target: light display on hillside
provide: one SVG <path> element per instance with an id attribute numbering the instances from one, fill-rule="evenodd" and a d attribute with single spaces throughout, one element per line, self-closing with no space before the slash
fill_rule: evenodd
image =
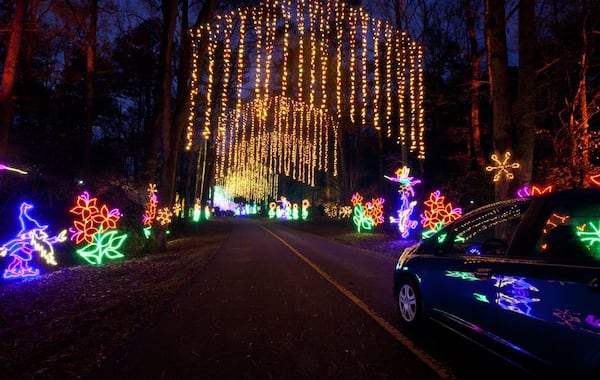
<path id="1" fill-rule="evenodd" d="M 420 180 L 410 176 L 410 168 L 405 166 L 395 171 L 395 177 L 383 176 L 387 179 L 398 184 L 398 192 L 400 195 L 401 201 L 401 205 L 397 212 L 398 218 L 390 217 L 390 222 L 397 224 L 402 237 L 403 238 L 407 238 L 411 230 L 416 228 L 419 223 L 415 220 L 411 219 L 411 217 L 417 202 L 411 199 L 415 196 L 414 186 L 422 182 Z"/>
<path id="2" fill-rule="evenodd" d="M 491 157 L 493 164 L 486 167 L 485 170 L 494 173 L 493 182 L 497 182 L 503 179 L 510 180 L 514 179 L 513 169 L 517 169 L 520 168 L 520 164 L 517 162 L 510 162 L 511 154 L 509 151 L 505 151 L 503 160 L 499 159 L 497 154 L 492 154 Z"/>
<path id="3" fill-rule="evenodd" d="M 20 228 L 15 237 L 9 241 L 0 246 L 0 257 L 9 256 L 11 260 L 3 274 L 4 279 L 29 277 L 39 275 L 39 269 L 34 267 L 29 264 L 34 257 L 34 253 L 38 253 L 41 259 L 50 265 L 57 265 L 53 245 L 57 243 L 65 241 L 67 238 L 65 230 L 55 236 L 49 236 L 48 231 L 48 225 L 42 225 L 28 213 L 34 206 L 25 202 L 20 205 L 18 219 Z"/>
<path id="4" fill-rule="evenodd" d="M 236 187 L 232 195 L 258 201 L 272 199 L 277 192 L 272 186 L 271 176 L 284 175 L 312 186 L 315 182 L 315 170 L 337 176 L 338 160 L 338 123 L 342 120 L 359 128 L 371 128 L 384 137 L 394 140 L 418 159 L 425 159 L 424 128 L 424 92 L 423 49 L 389 22 L 373 18 L 363 8 L 350 6 L 340 0 L 268 0 L 259 5 L 235 9 L 228 13 L 216 15 L 211 23 L 202 25 L 193 31 L 193 67 L 190 97 L 190 112 L 186 136 L 186 149 L 192 149 L 196 138 L 195 127 L 200 126 L 203 138 L 211 140 L 216 148 L 215 177 L 229 189 Z M 270 178 L 261 184 L 262 190 L 253 190 L 254 199 L 245 195 L 256 178 Z M 208 47 L 206 54 L 199 54 L 200 45 Z"/>
<path id="5" fill-rule="evenodd" d="M 85 243 L 83 247 L 76 250 L 79 255 L 89 263 L 95 265 L 101 265 L 106 258 L 112 260 L 124 257 L 120 250 L 127 237 L 127 234 L 121 233 L 116 228 L 121 215 L 118 209 L 109 209 L 106 204 L 98 206 L 98 198 L 91 198 L 88 192 L 84 192 L 77 197 L 76 205 L 69 211 L 80 218 L 73 221 L 73 226 L 69 230 L 71 233 L 71 240 L 78 245 Z"/>

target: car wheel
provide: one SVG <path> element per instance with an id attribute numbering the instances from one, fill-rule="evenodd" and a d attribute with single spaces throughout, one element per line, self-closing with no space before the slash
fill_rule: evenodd
<path id="1" fill-rule="evenodd" d="M 421 321 L 422 315 L 420 293 L 417 285 L 415 281 L 409 278 L 400 279 L 397 298 L 399 312 L 402 323 L 408 326 L 415 326 Z"/>

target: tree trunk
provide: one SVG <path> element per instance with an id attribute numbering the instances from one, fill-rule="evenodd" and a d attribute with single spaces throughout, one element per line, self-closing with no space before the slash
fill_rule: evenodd
<path id="1" fill-rule="evenodd" d="M 535 0 L 521 0 L 519 10 L 519 65 L 518 88 L 518 114 L 519 122 L 517 130 L 517 153 L 515 157 L 519 159 L 521 166 L 516 176 L 520 184 L 531 183 L 532 179 L 535 141 L 535 110 L 536 104 L 535 89 L 536 63 L 534 46 L 536 46 L 535 21 Z"/>
<path id="2" fill-rule="evenodd" d="M 485 0 L 486 9 L 485 16 L 486 45 L 487 49 L 489 78 L 492 107 L 494 149 L 499 157 L 503 157 L 505 152 L 511 150 L 512 146 L 510 131 L 511 122 L 510 117 L 510 104 L 508 82 L 508 63 L 505 28 L 505 0 Z M 508 199 L 509 190 L 509 181 L 505 177 L 496 182 L 495 195 L 496 200 Z"/>
<path id="3" fill-rule="evenodd" d="M 83 175 L 88 175 L 90 168 L 91 150 L 93 137 L 94 109 L 94 87 L 95 65 L 97 24 L 98 12 L 98 0 L 90 0 L 90 16 L 86 50 L 86 71 L 85 80 L 86 102 L 86 122 L 84 136 L 83 146 L 82 169 Z"/>
<path id="4" fill-rule="evenodd" d="M 167 197 L 173 202 L 176 190 L 176 183 L 177 165 L 182 148 L 183 133 L 188 121 L 189 111 L 190 75 L 192 54 L 191 53 L 191 41 L 189 32 L 188 11 L 188 0 L 182 2 L 182 18 L 180 24 L 180 36 L 181 44 L 179 60 L 180 64 L 178 72 L 178 81 L 173 125 L 171 129 L 170 140 L 170 155 L 166 157 L 165 174 L 164 174 Z M 213 19 L 212 18 L 216 5 L 216 0 L 208 0 L 204 5 L 196 21 L 196 27 Z M 204 55 L 208 46 L 208 43 L 202 43 L 198 45 L 199 51 L 197 52 L 200 57 Z"/>
<path id="5" fill-rule="evenodd" d="M 466 18 L 466 22 L 469 45 L 469 51 L 471 63 L 471 81 L 470 85 L 471 89 L 470 120 L 470 129 L 471 133 L 469 145 L 472 147 L 472 157 L 468 157 L 474 160 L 478 168 L 482 170 L 485 166 L 485 160 L 481 144 L 481 138 L 479 114 L 479 91 L 481 83 L 480 76 L 480 64 L 483 52 L 479 50 L 476 34 L 475 25 L 475 17 L 471 2 L 473 0 L 466 0 L 464 4 Z"/>
<path id="6" fill-rule="evenodd" d="M 15 102 L 14 99 L 14 86 L 16 81 L 17 69 L 19 62 L 21 44 L 28 5 L 28 0 L 15 0 L 15 15 L 11 26 L 11 30 L 2 76 L 2 81 L 0 91 L 0 159 L 5 160 L 9 158 L 9 133 L 13 119 Z"/>

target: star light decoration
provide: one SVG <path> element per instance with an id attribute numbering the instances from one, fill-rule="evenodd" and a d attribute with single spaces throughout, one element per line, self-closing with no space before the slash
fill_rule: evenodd
<path id="1" fill-rule="evenodd" d="M 450 202 L 445 203 L 445 196 L 442 196 L 440 190 L 430 193 L 429 199 L 423 203 L 429 208 L 420 215 L 421 219 L 421 223 L 424 228 L 430 231 L 438 231 L 445 225 L 461 217 L 462 213 L 462 209 L 453 207 Z"/>
<path id="2" fill-rule="evenodd" d="M 412 220 L 411 217 L 417 202 L 410 199 L 415 196 L 414 185 L 421 183 L 421 180 L 409 176 L 411 169 L 405 166 L 395 171 L 395 177 L 384 176 L 384 178 L 399 184 L 398 192 L 401 198 L 401 205 L 397 212 L 398 218 L 390 217 L 390 222 L 398 224 L 398 227 L 402 237 L 406 239 L 409 235 L 411 229 L 415 229 L 418 224 L 417 220 Z"/>
<path id="3" fill-rule="evenodd" d="M 71 233 L 71 240 L 78 245 L 85 243 L 83 247 L 76 250 L 79 255 L 89 263 L 95 265 L 100 265 L 106 257 L 112 260 L 124 257 L 120 249 L 127 237 L 127 234 L 121 234 L 116 228 L 121 215 L 118 209 L 109 209 L 105 203 L 98 208 L 98 198 L 91 198 L 87 191 L 78 196 L 75 206 L 69 211 L 80 218 L 73 221 L 73 226 L 69 230 Z"/>
<path id="4" fill-rule="evenodd" d="M 20 229 L 14 238 L 0 246 L 0 257 L 10 256 L 12 260 L 3 273 L 5 279 L 30 277 L 40 274 L 39 269 L 30 266 L 29 263 L 33 258 L 33 253 L 37 252 L 41 258 L 48 264 L 53 266 L 57 265 L 53 245 L 60 242 L 64 242 L 67 238 L 66 234 L 66 230 L 61 231 L 58 235 L 50 237 L 47 231 L 48 225 L 42 225 L 35 219 L 29 215 L 29 210 L 33 209 L 33 205 L 24 202 L 20 205 L 18 218 Z"/>
<path id="5" fill-rule="evenodd" d="M 501 162 L 497 155 L 498 154 L 491 154 L 491 159 L 495 165 L 489 165 L 484 169 L 489 172 L 494 172 L 493 182 L 499 182 L 503 177 L 507 180 L 511 180 L 515 177 L 511 169 L 516 169 L 520 168 L 520 164 L 517 162 L 510 162 L 511 154 L 509 150 L 504 153 L 504 158 Z"/>

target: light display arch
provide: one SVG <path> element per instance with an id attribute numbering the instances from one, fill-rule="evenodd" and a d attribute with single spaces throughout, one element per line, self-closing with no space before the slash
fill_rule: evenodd
<path id="1" fill-rule="evenodd" d="M 314 187 L 315 170 L 337 175 L 339 124 L 351 125 L 359 129 L 371 128 L 384 137 L 394 140 L 418 159 L 425 159 L 424 129 L 422 48 L 408 37 L 405 32 L 397 31 L 390 23 L 371 16 L 362 8 L 353 7 L 336 0 L 268 0 L 256 6 L 240 8 L 215 16 L 212 22 L 192 31 L 194 50 L 189 119 L 185 148 L 190 149 L 202 139 L 198 135 L 213 142 L 216 150 L 215 178 L 222 183 L 234 181 L 224 178 L 258 168 L 263 177 L 284 175 Z M 198 54 L 200 41 L 208 43 L 207 54 Z M 238 192 L 242 186 L 237 186 L 236 196 L 245 196 Z M 272 187 L 273 180 L 263 181 Z M 266 189 L 257 193 L 269 193 Z"/>

